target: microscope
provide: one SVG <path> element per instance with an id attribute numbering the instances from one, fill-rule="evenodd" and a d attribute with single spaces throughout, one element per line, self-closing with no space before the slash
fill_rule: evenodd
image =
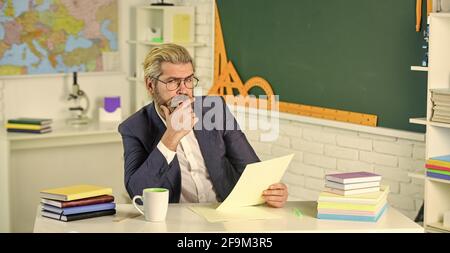
<path id="1" fill-rule="evenodd" d="M 77 72 L 73 72 L 73 79 L 72 92 L 69 94 L 68 101 L 70 101 L 72 105 L 68 108 L 72 115 L 67 121 L 68 124 L 73 125 L 84 125 L 89 123 L 89 119 L 86 114 L 87 114 L 90 105 L 89 100 L 85 92 L 81 90 L 79 85 L 77 81 Z"/>

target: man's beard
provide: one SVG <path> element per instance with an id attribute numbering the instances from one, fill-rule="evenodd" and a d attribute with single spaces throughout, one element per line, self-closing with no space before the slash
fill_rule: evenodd
<path id="1" fill-rule="evenodd" d="M 159 89 L 154 89 L 153 99 L 155 103 L 158 107 L 161 105 L 166 105 L 169 100 L 170 102 L 170 98 L 168 101 L 162 101 L 162 99 L 158 90 Z"/>
<path id="2" fill-rule="evenodd" d="M 162 105 L 166 106 L 169 109 L 170 113 L 173 112 L 174 109 L 170 107 L 170 103 L 173 98 L 178 95 L 185 95 L 189 97 L 190 98 L 192 98 L 192 96 L 186 93 L 181 93 L 174 96 L 166 100 L 163 100 L 160 95 L 160 93 L 158 89 L 154 89 L 153 99 L 156 107 L 157 109 L 164 118 L 165 118 L 164 113 L 160 107 Z"/>

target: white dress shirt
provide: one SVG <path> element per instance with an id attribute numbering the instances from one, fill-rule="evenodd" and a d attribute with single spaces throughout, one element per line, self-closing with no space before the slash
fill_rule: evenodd
<path id="1" fill-rule="evenodd" d="M 182 138 L 175 152 L 169 149 L 160 141 L 157 146 L 157 147 L 166 159 L 168 164 L 172 161 L 175 155 L 177 155 L 181 171 L 181 193 L 180 202 L 196 203 L 217 202 L 217 196 L 213 186 L 208 172 L 197 140 L 192 129 L 187 135 Z M 166 121 L 161 116 L 158 110 L 155 108 L 158 115 L 166 126 Z"/>

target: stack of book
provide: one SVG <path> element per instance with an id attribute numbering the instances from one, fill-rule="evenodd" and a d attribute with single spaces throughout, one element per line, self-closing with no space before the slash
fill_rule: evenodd
<path id="1" fill-rule="evenodd" d="M 326 177 L 327 181 L 325 190 L 319 195 L 318 204 L 318 210 L 317 219 L 361 221 L 375 222 L 380 218 L 387 208 L 387 198 L 389 191 L 389 186 L 380 186 L 381 176 L 373 173 L 363 172 L 355 172 L 351 173 L 346 173 L 327 175 Z M 350 190 L 345 189 L 350 185 Z"/>
<path id="2" fill-rule="evenodd" d="M 71 221 L 116 214 L 114 199 L 111 188 L 92 185 L 74 185 L 65 187 L 42 190 L 40 193 L 42 210 L 41 211 L 41 216 L 64 221 Z"/>
<path id="3" fill-rule="evenodd" d="M 439 156 L 428 159 L 427 159 L 425 167 L 427 168 L 427 169 L 426 173 L 428 177 L 436 178 L 446 180 L 450 180 L 450 155 L 446 155 L 444 156 Z"/>
<path id="4" fill-rule="evenodd" d="M 52 130 L 51 126 L 52 120 L 53 119 L 31 118 L 18 118 L 14 119 L 9 119 L 6 125 L 6 128 L 8 132 L 31 133 L 38 133 L 38 134 L 51 132 Z"/>
<path id="5" fill-rule="evenodd" d="M 380 190 L 380 185 L 381 177 L 380 175 L 368 172 L 349 172 L 351 173 L 330 174 L 326 176 L 325 191 L 341 195 L 350 195 L 359 194 L 363 193 L 376 192 Z"/>
<path id="6" fill-rule="evenodd" d="M 446 123 L 450 123 L 450 89 L 432 89 L 431 92 L 431 99 L 433 104 L 431 121 L 441 122 Z"/>

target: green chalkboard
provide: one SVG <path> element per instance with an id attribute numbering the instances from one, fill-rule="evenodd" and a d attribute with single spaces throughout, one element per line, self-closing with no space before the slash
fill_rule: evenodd
<path id="1" fill-rule="evenodd" d="M 261 76 L 271 83 L 275 93 L 282 101 L 378 115 L 378 126 L 424 133 L 424 127 L 409 123 L 409 118 L 426 116 L 426 84 L 427 76 L 425 72 L 414 72 L 410 70 L 410 65 L 420 65 L 425 51 L 421 48 L 424 42 L 422 33 L 415 32 L 415 1 L 411 0 L 217 0 L 228 58 L 233 62 L 243 82 L 254 76 Z"/>

